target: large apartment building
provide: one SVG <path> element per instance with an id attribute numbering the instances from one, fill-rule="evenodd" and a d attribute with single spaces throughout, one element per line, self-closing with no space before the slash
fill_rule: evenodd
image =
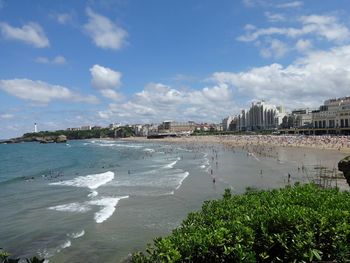
<path id="1" fill-rule="evenodd" d="M 229 122 L 227 121 L 232 120 L 230 124 L 226 124 L 226 127 L 229 127 L 229 130 L 238 131 L 247 131 L 266 130 L 270 130 L 277 129 L 282 122 L 282 120 L 285 115 L 284 108 L 281 106 L 277 106 L 269 104 L 263 101 L 253 102 L 250 108 L 246 110 L 242 110 L 241 113 L 224 121 Z"/>

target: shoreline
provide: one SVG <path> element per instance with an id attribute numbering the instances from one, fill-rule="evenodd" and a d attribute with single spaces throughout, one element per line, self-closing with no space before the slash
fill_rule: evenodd
<path id="1" fill-rule="evenodd" d="M 262 135 L 216 135 L 212 136 L 197 136 L 175 137 L 170 137 L 159 139 L 148 139 L 145 137 L 133 137 L 123 138 L 121 139 L 127 141 L 150 142 L 164 142 L 171 143 L 190 144 L 188 143 L 208 144 L 217 143 L 230 148 L 250 146 L 273 147 L 311 149 L 319 150 L 336 151 L 348 156 L 350 153 L 350 137 L 341 137 L 319 136 L 304 137 L 286 136 Z"/>

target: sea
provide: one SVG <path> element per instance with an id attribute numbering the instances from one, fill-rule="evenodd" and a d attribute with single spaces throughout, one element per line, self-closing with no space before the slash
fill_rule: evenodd
<path id="1" fill-rule="evenodd" d="M 335 167 L 337 160 L 343 158 L 341 153 L 329 153 L 318 151 L 278 149 L 274 154 L 260 156 L 240 147 L 233 149 L 216 144 L 181 144 L 147 141 L 97 140 L 78 140 L 60 144 L 21 143 L 0 145 L 0 247 L 9 252 L 15 257 L 26 257 L 37 256 L 49 262 L 125 262 L 135 251 L 145 251 L 147 244 L 157 237 L 170 234 L 173 229 L 179 226 L 189 213 L 200 209 L 204 201 L 220 198 L 227 187 L 235 194 L 243 193 L 247 187 L 266 189 L 281 187 L 299 181 L 305 182 L 317 172 L 317 167 L 325 165 L 330 168 Z"/>

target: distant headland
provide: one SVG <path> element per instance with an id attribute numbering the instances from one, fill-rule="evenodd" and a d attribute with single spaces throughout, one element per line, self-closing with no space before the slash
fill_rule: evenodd
<path id="1" fill-rule="evenodd" d="M 23 134 L 23 136 L 0 141 L 0 143 L 5 144 L 17 143 L 28 142 L 51 143 L 64 143 L 68 140 L 90 139 L 95 138 L 122 138 L 129 137 L 134 135 L 132 129 L 128 127 L 120 127 L 116 130 L 112 130 L 108 128 L 103 128 L 87 130 L 69 130 L 47 131 L 43 131 Z"/>

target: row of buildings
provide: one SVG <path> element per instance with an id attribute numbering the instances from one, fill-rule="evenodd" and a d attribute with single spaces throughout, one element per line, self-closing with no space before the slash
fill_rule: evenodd
<path id="1" fill-rule="evenodd" d="M 167 134 L 188 135 L 196 131 L 221 131 L 223 130 L 221 122 L 220 124 L 197 123 L 192 121 L 185 122 L 167 121 L 163 121 L 160 125 L 156 124 L 147 124 L 133 125 L 134 130 L 136 136 L 148 136 L 158 134 Z"/>
<path id="2" fill-rule="evenodd" d="M 223 129 L 226 131 L 245 131 L 268 130 L 277 130 L 286 133 L 329 134 L 350 134 L 350 97 L 339 98 L 326 100 L 318 109 L 314 109 L 306 108 L 293 110 L 291 113 L 286 113 L 283 107 L 268 104 L 263 101 L 254 103 L 251 106 L 248 110 L 244 110 L 238 115 L 226 117 L 223 121 Z"/>

